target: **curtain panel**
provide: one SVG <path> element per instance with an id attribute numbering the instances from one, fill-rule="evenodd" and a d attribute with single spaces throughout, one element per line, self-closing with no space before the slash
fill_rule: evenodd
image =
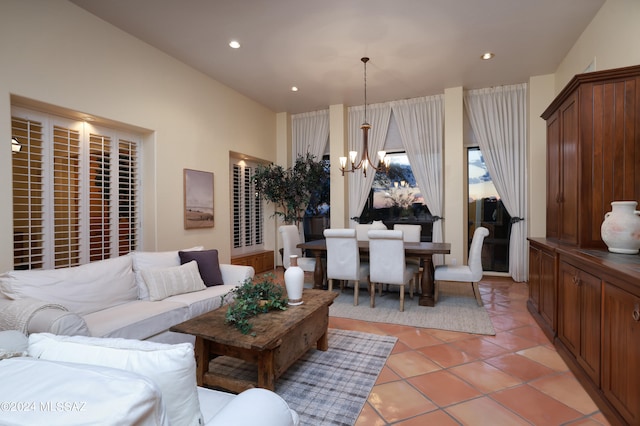
<path id="1" fill-rule="evenodd" d="M 379 159 L 376 152 L 383 150 L 388 130 L 391 113 L 391 107 L 389 103 L 367 105 L 367 119 L 371 127 L 369 131 L 369 150 L 368 154 L 377 166 Z M 349 218 L 359 217 L 366 203 L 375 175 L 375 171 L 370 169 L 365 178 L 361 170 L 354 173 L 345 173 L 348 178 L 349 212 Z M 364 120 L 364 106 L 348 107 L 348 143 L 349 151 L 357 151 L 356 164 L 362 158 L 363 148 L 362 132 L 360 128 Z M 350 220 L 350 227 L 355 228 L 356 220 Z"/>
<path id="2" fill-rule="evenodd" d="M 527 100 L 527 84 L 515 85 L 468 91 L 464 97 L 464 104 L 474 133 L 477 139 L 488 169 L 501 200 L 512 218 L 509 254 L 509 273 L 516 282 L 526 281 L 528 274 L 526 228 L 524 221 L 527 210 Z"/>
<path id="3" fill-rule="evenodd" d="M 321 160 L 325 152 L 329 134 L 329 109 L 292 115 L 292 165 L 300 155 L 305 156 L 307 152 L 314 156 L 317 161 Z"/>
<path id="4" fill-rule="evenodd" d="M 431 213 L 434 217 L 432 242 L 443 242 L 443 236 L 442 223 L 441 219 L 443 206 L 443 163 L 444 95 L 433 96 L 391 102 L 392 109 L 406 153 L 418 186 Z M 444 263 L 444 255 L 433 255 L 433 261 L 435 265 Z"/>

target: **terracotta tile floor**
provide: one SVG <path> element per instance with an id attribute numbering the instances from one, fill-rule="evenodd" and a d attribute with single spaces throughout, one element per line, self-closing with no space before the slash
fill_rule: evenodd
<path id="1" fill-rule="evenodd" d="M 609 425 L 607 421 L 567 367 L 525 308 L 528 295 L 527 283 L 515 283 L 509 278 L 485 276 L 480 285 L 483 300 L 496 330 L 496 336 L 486 336 L 330 317 L 329 326 L 333 328 L 396 336 L 398 341 L 368 398 L 356 424 L 360 426 L 393 425 L 540 425 Z"/>

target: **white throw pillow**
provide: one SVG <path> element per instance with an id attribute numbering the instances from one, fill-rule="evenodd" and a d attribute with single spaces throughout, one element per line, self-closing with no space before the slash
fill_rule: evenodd
<path id="1" fill-rule="evenodd" d="M 171 426 L 203 424 L 197 392 L 196 379 L 196 366 L 193 347 L 190 343 L 185 343 L 172 345 L 153 342 L 114 338 L 100 338 L 80 336 L 59 336 L 46 333 L 37 333 L 29 336 L 28 354 L 33 357 L 47 360 L 82 363 L 121 369 L 133 372 L 149 378 L 160 388 L 166 407 L 167 416 Z"/>
<path id="2" fill-rule="evenodd" d="M 7 297 L 13 299 L 31 298 L 65 306 L 70 311 L 80 315 L 84 315 L 131 301 L 137 299 L 138 292 L 132 268 L 132 259 L 128 256 L 121 256 L 116 258 L 93 262 L 81 266 L 48 270 L 20 270 L 10 271 L 0 275 L 0 288 Z"/>
<path id="3" fill-rule="evenodd" d="M 24 357 L 0 361 L 0 393 L 5 401 L 10 401 L 15 406 L 6 405 L 0 415 L 0 425 L 11 425 L 79 426 L 84 425 L 118 426 L 123 425 L 152 426 L 169 425 L 160 390 L 150 379 L 125 370 L 84 364 L 57 362 Z"/>
<path id="4" fill-rule="evenodd" d="M 128 254 L 133 260 L 133 269 L 135 276 L 136 283 L 138 287 L 138 298 L 142 300 L 149 300 L 149 295 L 141 271 L 151 269 L 162 269 L 181 265 L 178 249 L 174 251 L 153 252 L 135 251 Z M 204 249 L 203 245 L 181 250 L 184 251 L 200 251 Z"/>
<path id="5" fill-rule="evenodd" d="M 170 296 L 197 291 L 205 290 L 207 288 L 202 279 L 199 272 L 197 262 L 194 260 L 183 265 L 169 268 L 143 270 L 142 275 L 149 294 L 149 300 L 154 301 L 162 300 Z"/>

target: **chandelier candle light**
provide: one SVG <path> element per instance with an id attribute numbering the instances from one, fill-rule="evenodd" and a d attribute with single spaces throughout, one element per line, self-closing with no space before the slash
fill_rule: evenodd
<path id="1" fill-rule="evenodd" d="M 386 156 L 386 151 L 378 151 L 379 162 L 380 166 L 377 167 L 370 158 L 368 152 L 368 133 L 371 126 L 367 121 L 367 105 L 366 66 L 369 59 L 367 56 L 360 59 L 364 65 L 364 122 L 361 126 L 363 133 L 363 152 L 362 157 L 356 165 L 357 151 L 349 151 L 350 169 L 347 169 L 347 157 L 339 157 L 340 169 L 343 177 L 345 172 L 355 172 L 355 170 L 362 169 L 364 176 L 366 176 L 369 165 L 375 171 L 387 172 L 390 162 L 390 157 Z"/>

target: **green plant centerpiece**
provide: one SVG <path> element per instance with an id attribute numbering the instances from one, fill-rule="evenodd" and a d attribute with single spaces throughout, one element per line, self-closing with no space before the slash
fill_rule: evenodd
<path id="1" fill-rule="evenodd" d="M 274 282 L 275 274 L 263 274 L 261 276 L 246 280 L 239 286 L 232 290 L 223 297 L 223 304 L 226 296 L 232 294 L 234 295 L 234 301 L 229 304 L 225 317 L 225 323 L 233 325 L 243 334 L 249 334 L 254 326 L 250 323 L 250 319 L 261 313 L 265 313 L 271 310 L 287 310 L 288 299 L 284 294 L 284 287 Z"/>

